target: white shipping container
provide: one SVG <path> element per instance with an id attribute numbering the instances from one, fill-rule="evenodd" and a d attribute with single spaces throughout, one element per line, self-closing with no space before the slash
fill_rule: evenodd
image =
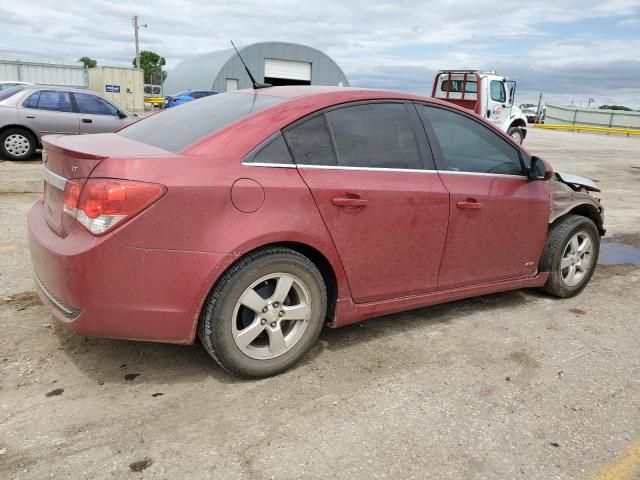
<path id="1" fill-rule="evenodd" d="M 98 92 L 106 98 L 128 111 L 133 112 L 144 112 L 144 84 L 143 71 L 140 69 L 116 67 L 105 67 L 99 66 L 88 70 L 88 83 L 89 89 Z"/>
<path id="2" fill-rule="evenodd" d="M 78 87 L 82 88 L 87 86 L 87 74 L 83 63 L 79 62 L 68 61 L 44 58 L 28 57 L 24 57 L 13 55 L 8 55 L 4 56 L 0 56 L 0 81 L 19 81 L 49 85 Z"/>

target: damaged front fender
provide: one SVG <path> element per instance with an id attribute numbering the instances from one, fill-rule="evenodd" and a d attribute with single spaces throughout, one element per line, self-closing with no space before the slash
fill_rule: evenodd
<path id="1" fill-rule="evenodd" d="M 604 235 L 606 231 L 604 227 L 604 209 L 599 198 L 593 196 L 590 192 L 599 192 L 600 190 L 591 180 L 581 177 L 556 172 L 550 181 L 550 213 L 549 224 L 553 223 L 560 217 L 569 213 L 573 213 L 585 216 L 593 220 L 597 227 L 600 235 Z"/>

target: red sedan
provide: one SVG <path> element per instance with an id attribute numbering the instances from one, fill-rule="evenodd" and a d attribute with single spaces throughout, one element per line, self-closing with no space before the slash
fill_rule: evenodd
<path id="1" fill-rule="evenodd" d="M 44 137 L 45 192 L 29 213 L 29 245 L 39 294 L 59 320 L 82 335 L 191 344 L 198 335 L 210 355 L 226 370 L 249 376 L 269 376 L 293 366 L 315 342 L 323 326 L 338 327 L 380 315 L 483 294 L 525 287 L 541 287 L 560 297 L 572 296 L 584 288 L 593 273 L 604 228 L 602 207 L 589 191 L 597 190 L 588 180 L 553 173 L 549 165 L 528 153 L 480 117 L 437 100 L 399 93 L 333 87 L 277 87 L 219 94 L 149 117 L 116 133 L 81 136 Z"/>

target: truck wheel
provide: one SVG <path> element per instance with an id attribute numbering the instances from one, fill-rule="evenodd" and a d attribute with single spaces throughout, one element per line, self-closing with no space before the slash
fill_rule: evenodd
<path id="1" fill-rule="evenodd" d="M 238 262 L 221 278 L 205 303 L 200 319 L 199 336 L 204 347 L 219 365 L 229 372 L 249 377 L 264 377 L 277 374 L 293 366 L 313 345 L 317 339 L 324 323 L 327 304 L 326 288 L 321 274 L 313 263 L 301 254 L 287 248 L 271 247 L 250 254 Z"/>
<path id="2" fill-rule="evenodd" d="M 562 218 L 550 228 L 540 264 L 540 271 L 549 273 L 548 279 L 543 288 L 547 293 L 562 298 L 568 298 L 576 295 L 585 288 L 594 273 L 598 260 L 600 244 L 600 236 L 596 226 L 592 220 L 582 216 L 570 214 Z"/>
<path id="3" fill-rule="evenodd" d="M 27 130 L 20 128 L 9 128 L 0 134 L 0 154 L 5 158 L 9 160 L 29 160 L 33 155 L 37 147 L 37 141 L 33 134 Z"/>
<path id="4" fill-rule="evenodd" d="M 517 144 L 522 145 L 524 136 L 522 130 L 518 127 L 510 127 L 507 133 Z"/>

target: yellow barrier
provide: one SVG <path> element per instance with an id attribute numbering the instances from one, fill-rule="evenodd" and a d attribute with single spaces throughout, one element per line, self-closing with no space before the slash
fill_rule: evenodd
<path id="1" fill-rule="evenodd" d="M 550 129 L 563 130 L 582 131 L 606 133 L 611 133 L 629 135 L 640 135 L 640 129 L 606 127 L 602 127 L 582 125 L 539 124 L 535 124 L 534 128 Z"/>
<path id="2" fill-rule="evenodd" d="M 150 103 L 155 105 L 159 105 L 163 106 L 165 101 L 164 97 L 146 97 L 144 100 L 145 103 Z"/>

